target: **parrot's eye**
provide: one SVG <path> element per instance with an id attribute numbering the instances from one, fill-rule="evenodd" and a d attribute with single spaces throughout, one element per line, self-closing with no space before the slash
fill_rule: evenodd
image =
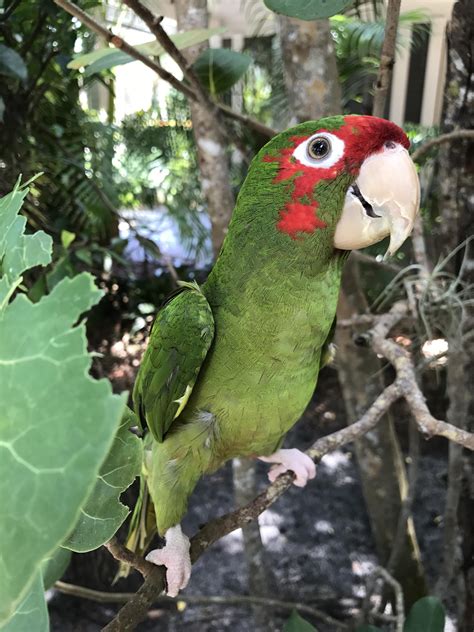
<path id="1" fill-rule="evenodd" d="M 313 138 L 307 147 L 308 156 L 316 160 L 321 160 L 326 157 L 329 153 L 331 149 L 331 145 L 329 139 L 323 136 Z"/>
<path id="2" fill-rule="evenodd" d="M 343 157 L 345 144 L 344 141 L 335 135 L 328 132 L 322 133 L 321 132 L 314 135 L 297 146 L 293 152 L 293 157 L 299 162 L 306 166 L 320 169 L 332 167 Z"/>

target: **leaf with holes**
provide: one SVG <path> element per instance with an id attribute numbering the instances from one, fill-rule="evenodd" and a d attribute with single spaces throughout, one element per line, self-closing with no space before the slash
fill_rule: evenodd
<path id="1" fill-rule="evenodd" d="M 72 534 L 68 537 L 63 546 L 75 552 L 85 552 L 93 550 L 101 546 L 113 536 L 129 514 L 129 509 L 119 501 L 120 494 L 131 485 L 135 478 L 140 474 L 142 459 L 142 442 L 137 436 L 130 432 L 130 426 L 138 426 L 138 421 L 132 411 L 127 408 L 109 453 L 99 472 L 95 486 L 85 505 L 81 510 L 80 518 Z"/>
<path id="2" fill-rule="evenodd" d="M 202 84 L 204 85 L 211 95 L 215 96 L 229 90 L 246 72 L 252 60 L 250 56 L 229 49 L 219 48 L 208 48 L 202 52 L 193 65 L 194 69 Z"/>
<path id="3" fill-rule="evenodd" d="M 26 267 L 47 263 L 51 244 L 44 234 L 24 236 L 24 221 L 16 215 L 26 192 L 18 189 L 0 201 L 0 227 L 6 227 L 7 233 L 0 229 L 0 259 L 2 263 L 0 290 L 5 290 L 0 303 L 0 473 L 0 561 L 0 623 L 10 617 L 33 585 L 41 564 L 64 540 L 77 522 L 80 508 L 92 490 L 100 467 L 111 445 L 125 405 L 125 396 L 114 396 L 108 380 L 95 380 L 89 374 L 91 357 L 87 350 L 84 322 L 77 321 L 102 295 L 89 274 L 62 280 L 51 293 L 34 304 L 20 292 L 8 303 Z"/>
<path id="4" fill-rule="evenodd" d="M 354 0 L 264 0 L 265 5 L 271 10 L 276 13 L 291 17 L 297 18 L 308 21 L 330 17 L 339 13 L 352 4 Z"/>

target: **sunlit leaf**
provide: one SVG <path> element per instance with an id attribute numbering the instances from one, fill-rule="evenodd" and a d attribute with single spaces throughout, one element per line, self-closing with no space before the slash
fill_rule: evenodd
<path id="1" fill-rule="evenodd" d="M 62 230 L 61 233 L 61 240 L 62 246 L 66 249 L 68 248 L 75 239 L 76 238 L 76 234 L 67 230 Z"/>
<path id="2" fill-rule="evenodd" d="M 250 56 L 229 49 L 219 48 L 208 48 L 202 52 L 193 65 L 193 67 L 201 82 L 212 95 L 217 95 L 227 91 L 245 74 L 252 60 Z"/>
<path id="3" fill-rule="evenodd" d="M 354 0 L 264 0 L 265 4 L 268 8 L 276 13 L 291 17 L 297 18 L 308 21 L 330 17 L 342 11 L 347 7 L 352 4 Z"/>
<path id="4" fill-rule="evenodd" d="M 132 62 L 134 59 L 124 52 L 117 48 L 108 47 L 99 49 L 87 54 L 74 57 L 67 66 L 72 69 L 86 68 L 86 76 L 107 69 Z M 224 32 L 226 28 L 220 27 L 206 29 L 196 29 L 181 33 L 170 35 L 170 38 L 179 49 L 184 49 L 201 43 L 208 40 L 212 36 Z M 158 56 L 164 53 L 164 51 L 160 44 L 154 40 L 138 45 L 134 47 L 144 55 L 153 56 Z"/>
<path id="5" fill-rule="evenodd" d="M 95 486 L 85 505 L 81 510 L 80 518 L 73 532 L 62 546 L 77 552 L 86 552 L 97 548 L 109 540 L 114 535 L 129 513 L 129 508 L 120 502 L 119 496 L 134 480 L 140 474 L 142 461 L 142 441 L 128 429 L 132 426 L 137 426 L 138 422 L 133 412 L 127 408 L 109 453 L 99 472 Z"/>

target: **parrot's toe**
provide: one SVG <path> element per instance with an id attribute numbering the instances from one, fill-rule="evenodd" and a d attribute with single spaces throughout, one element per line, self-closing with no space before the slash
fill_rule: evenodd
<path id="1" fill-rule="evenodd" d="M 316 474 L 316 467 L 312 459 L 303 452 L 297 449 L 282 449 L 267 457 L 258 457 L 262 460 L 266 462 L 274 463 L 268 474 L 269 481 L 273 482 L 282 474 L 288 471 L 292 471 L 295 475 L 295 479 L 292 483 L 299 487 L 304 487 L 308 481 L 314 478 Z"/>
<path id="2" fill-rule="evenodd" d="M 162 565 L 166 566 L 167 595 L 171 597 L 176 597 L 180 591 L 186 587 L 189 581 L 191 573 L 191 563 L 189 551 L 190 545 L 189 538 L 183 534 L 179 525 L 168 529 L 165 535 L 166 543 L 164 547 L 160 549 L 154 549 L 147 554 L 146 560 L 157 565 Z"/>

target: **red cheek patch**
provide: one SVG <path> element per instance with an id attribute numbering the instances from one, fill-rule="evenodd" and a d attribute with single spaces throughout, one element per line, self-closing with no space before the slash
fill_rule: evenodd
<path id="1" fill-rule="evenodd" d="M 292 239 L 296 239 L 299 233 L 312 233 L 317 229 L 326 227 L 325 222 L 318 218 L 316 212 L 317 204 L 311 205 L 306 205 L 299 202 L 285 204 L 285 208 L 280 213 L 281 218 L 277 225 L 277 229 L 288 234 Z"/>

